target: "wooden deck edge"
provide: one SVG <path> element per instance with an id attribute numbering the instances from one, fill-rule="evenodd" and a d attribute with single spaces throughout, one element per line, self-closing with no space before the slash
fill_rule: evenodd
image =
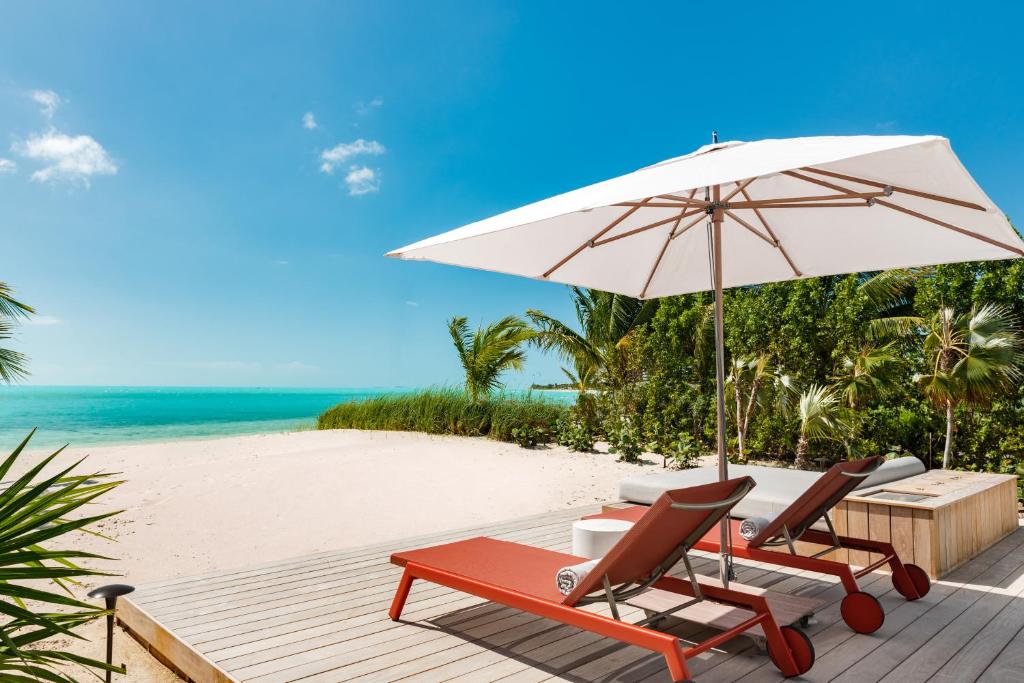
<path id="1" fill-rule="evenodd" d="M 130 598 L 123 598 L 118 602 L 117 617 L 119 623 L 156 658 L 181 678 L 202 683 L 238 683 L 238 679 L 231 676 L 175 634 L 142 608 L 132 602 Z"/>

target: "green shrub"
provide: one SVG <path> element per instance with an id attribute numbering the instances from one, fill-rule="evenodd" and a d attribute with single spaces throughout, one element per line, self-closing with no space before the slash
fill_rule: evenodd
<path id="1" fill-rule="evenodd" d="M 684 469 L 693 467 L 700 456 L 702 451 L 701 444 L 688 434 L 683 434 L 671 444 L 667 450 L 661 452 L 664 459 L 663 465 L 667 465 L 670 459 L 674 466 L 680 469 Z"/>
<path id="2" fill-rule="evenodd" d="M 341 403 L 319 415 L 317 429 L 351 429 L 408 431 L 466 436 L 484 436 L 502 441 L 514 442 L 513 429 L 530 427 L 543 434 L 569 409 L 565 406 L 529 396 L 515 397 L 500 395 L 473 401 L 459 389 L 431 389 L 412 393 L 388 394 L 364 400 Z"/>
<path id="3" fill-rule="evenodd" d="M 527 424 L 518 427 L 514 427 L 511 431 L 512 441 L 523 448 L 535 448 L 538 444 L 546 442 L 546 432 L 532 425 Z"/>
<path id="4" fill-rule="evenodd" d="M 609 445 L 609 452 L 619 454 L 619 459 L 625 462 L 638 462 L 644 446 L 641 430 L 634 419 L 624 416 L 619 416 L 611 419 L 605 428 L 607 438 Z"/>
<path id="5" fill-rule="evenodd" d="M 556 442 L 574 452 L 592 452 L 596 440 L 593 431 L 585 421 L 571 414 L 567 414 L 556 423 Z"/>

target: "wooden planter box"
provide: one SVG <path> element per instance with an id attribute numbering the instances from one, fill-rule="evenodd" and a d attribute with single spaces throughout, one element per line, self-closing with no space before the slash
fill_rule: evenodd
<path id="1" fill-rule="evenodd" d="M 934 579 L 938 579 L 1014 531 L 1018 528 L 1016 476 L 997 474 L 934 470 L 893 483 L 859 491 L 840 502 L 831 512 L 838 534 L 891 542 L 903 561 L 919 565 Z M 835 559 L 864 567 L 876 557 L 864 551 L 843 551 L 834 553 Z"/>

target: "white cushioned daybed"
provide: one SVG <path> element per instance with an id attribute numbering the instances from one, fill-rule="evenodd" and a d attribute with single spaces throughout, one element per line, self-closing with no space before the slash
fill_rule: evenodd
<path id="1" fill-rule="evenodd" d="M 732 509 L 731 515 L 741 519 L 779 513 L 787 507 L 820 477 L 823 473 L 776 467 L 741 465 L 729 465 L 729 477 L 751 476 L 758 485 Z M 619 498 L 629 502 L 651 505 L 664 491 L 710 483 L 718 480 L 717 467 L 704 467 L 677 471 L 669 471 L 627 478 L 621 481 L 619 487 Z M 856 488 L 863 489 L 889 483 L 926 472 L 924 464 L 916 457 L 907 456 L 886 461 Z"/>

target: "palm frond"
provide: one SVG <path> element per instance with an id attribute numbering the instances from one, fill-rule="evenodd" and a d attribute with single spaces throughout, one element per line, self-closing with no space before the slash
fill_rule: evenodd
<path id="1" fill-rule="evenodd" d="M 81 577 L 110 575 L 100 570 L 79 566 L 76 561 L 86 559 L 104 559 L 98 554 L 68 549 L 47 549 L 40 544 L 65 540 L 73 532 L 88 530 L 90 526 L 117 513 L 113 511 L 79 518 L 74 514 L 122 482 L 107 481 L 108 474 L 76 475 L 71 472 L 80 462 L 41 479 L 40 473 L 60 454 L 59 450 L 43 458 L 0 492 L 0 613 L 7 618 L 0 626 L 0 676 L 3 680 L 74 681 L 64 670 L 70 663 L 95 670 L 124 672 L 121 667 L 111 667 L 101 662 L 62 651 L 32 648 L 37 644 L 55 636 L 79 638 L 73 629 L 108 614 L 104 609 L 80 600 L 68 591 L 68 584 Z M 0 465 L 0 479 L 10 471 L 32 437 L 32 432 Z M 38 581 L 55 586 L 57 590 L 38 587 Z"/>

